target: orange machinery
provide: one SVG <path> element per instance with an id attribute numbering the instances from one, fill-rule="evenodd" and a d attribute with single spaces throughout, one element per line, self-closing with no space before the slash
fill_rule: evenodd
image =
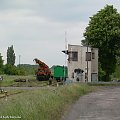
<path id="1" fill-rule="evenodd" d="M 49 80 L 50 76 L 51 76 L 51 72 L 48 66 L 43 62 L 36 58 L 32 61 L 35 61 L 37 65 L 38 63 L 39 66 L 36 72 L 36 76 L 37 80 L 41 81 L 44 80 Z"/>

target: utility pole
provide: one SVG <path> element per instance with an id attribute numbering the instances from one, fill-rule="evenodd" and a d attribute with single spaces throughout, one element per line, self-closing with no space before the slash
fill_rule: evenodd
<path id="1" fill-rule="evenodd" d="M 67 64 L 66 66 L 67 62 L 66 59 L 67 61 L 67 32 L 65 30 L 65 60 L 64 73 L 64 82 L 66 79 L 66 68 Z"/>
<path id="2" fill-rule="evenodd" d="M 86 79 L 87 77 L 86 82 L 88 82 L 88 56 L 89 58 L 88 53 L 88 48 L 89 44 L 88 43 L 88 39 L 87 42 L 87 52 L 86 56 L 87 66 L 87 71 L 86 75 L 87 73 Z"/>
<path id="3" fill-rule="evenodd" d="M 87 57 L 86 55 L 87 59 L 87 83 L 88 81 L 88 42 L 87 45 Z"/>
<path id="4" fill-rule="evenodd" d="M 21 58 L 21 55 L 19 55 L 19 67 L 20 69 L 21 60 L 20 62 Z"/>

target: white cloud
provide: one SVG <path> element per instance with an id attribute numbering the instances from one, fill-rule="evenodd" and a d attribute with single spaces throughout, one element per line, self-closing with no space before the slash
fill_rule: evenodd
<path id="1" fill-rule="evenodd" d="M 27 63 L 34 64 L 32 60 L 36 57 L 39 58 L 44 61 L 50 66 L 54 65 L 55 64 L 63 65 L 64 63 L 64 55 L 61 51 L 65 48 L 65 30 L 67 33 L 67 39 L 68 43 L 73 44 L 80 44 L 80 41 L 85 38 L 83 38 L 83 34 L 87 25 L 89 21 L 89 17 L 97 13 L 98 10 L 102 9 L 105 5 L 109 3 L 115 5 L 115 6 L 119 11 L 119 5 L 116 3 L 120 2 L 116 0 L 106 0 L 98 1 L 94 0 L 90 1 L 86 0 L 83 1 L 77 0 L 35 0 L 1 0 L 0 9 L 0 53 L 4 56 L 4 60 L 6 60 L 6 53 L 8 46 L 9 46 L 13 45 L 15 50 L 16 56 L 17 57 L 16 64 L 18 64 L 18 59 L 20 54 L 21 56 L 21 63 Z"/>

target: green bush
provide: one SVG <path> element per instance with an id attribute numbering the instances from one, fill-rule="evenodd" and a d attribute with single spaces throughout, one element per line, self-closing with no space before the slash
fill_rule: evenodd
<path id="1" fill-rule="evenodd" d="M 117 65 L 116 68 L 115 72 L 112 74 L 112 79 L 120 79 L 120 65 Z"/>
<path id="2" fill-rule="evenodd" d="M 26 73 L 21 69 L 17 68 L 17 67 L 10 64 L 6 64 L 4 68 L 4 73 L 8 75 L 24 75 Z"/>
<path id="3" fill-rule="evenodd" d="M 105 75 L 105 71 L 102 70 L 100 63 L 99 62 L 99 67 L 98 65 L 99 71 L 99 75 L 98 73 L 99 77 L 99 81 L 104 81 L 104 79 L 103 79 Z"/>

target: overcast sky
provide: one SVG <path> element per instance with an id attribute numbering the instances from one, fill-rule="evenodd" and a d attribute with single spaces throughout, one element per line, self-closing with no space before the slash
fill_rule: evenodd
<path id="1" fill-rule="evenodd" d="M 34 64 L 33 59 L 37 58 L 43 61 L 51 67 L 53 65 L 64 65 L 65 63 L 65 57 L 63 53 L 61 51 L 65 49 L 65 30 L 67 33 L 66 37 L 67 39 L 67 43 L 70 44 L 75 44 L 79 45 L 81 44 L 81 40 L 84 39 L 83 34 L 87 25 L 88 25 L 89 21 L 89 17 L 90 17 L 98 12 L 96 11 L 98 11 L 106 6 L 106 4 L 113 5 L 120 13 L 120 1 L 118 0 L 0 0 L 0 53 L 2 54 L 3 58 L 5 61 L 4 63 L 6 63 L 6 53 L 8 47 L 12 45 L 13 45 L 16 56 L 16 66 L 19 62 L 19 55 L 21 55 L 21 64 Z"/>

